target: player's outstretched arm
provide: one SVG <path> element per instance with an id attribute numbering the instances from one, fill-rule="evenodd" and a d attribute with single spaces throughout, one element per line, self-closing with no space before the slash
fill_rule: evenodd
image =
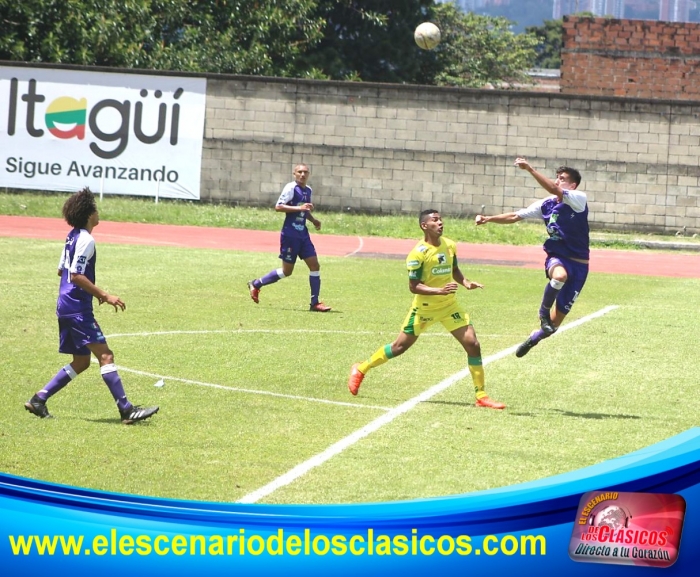
<path id="1" fill-rule="evenodd" d="M 508 213 L 503 213 L 498 215 L 488 216 L 478 214 L 475 219 L 475 223 L 477 226 L 482 225 L 487 223 L 502 224 L 512 224 L 523 219 L 514 212 L 510 212 Z"/>

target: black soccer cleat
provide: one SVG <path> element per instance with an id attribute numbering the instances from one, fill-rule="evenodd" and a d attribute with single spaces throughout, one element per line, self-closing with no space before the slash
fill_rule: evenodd
<path id="1" fill-rule="evenodd" d="M 122 425 L 123 424 L 129 425 L 146 419 L 156 414 L 159 410 L 159 406 L 151 407 L 132 406 L 128 408 L 120 411 Z"/>
<path id="2" fill-rule="evenodd" d="M 516 350 L 516 357 L 520 358 L 526 355 L 536 344 L 529 336 L 524 343 L 519 345 Z"/>
<path id="3" fill-rule="evenodd" d="M 46 401 L 41 399 L 35 394 L 31 399 L 24 404 L 25 409 L 35 415 L 41 418 L 52 418 L 52 415 L 48 411 L 46 405 Z"/>
<path id="4" fill-rule="evenodd" d="M 550 336 L 556 332 L 557 328 L 552 323 L 551 318 L 548 311 L 546 315 L 540 315 L 540 322 L 542 331 L 548 336 Z"/>

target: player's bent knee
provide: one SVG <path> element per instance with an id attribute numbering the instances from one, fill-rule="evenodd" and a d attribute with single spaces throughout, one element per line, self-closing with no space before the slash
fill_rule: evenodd
<path id="1" fill-rule="evenodd" d="M 114 362 L 114 356 L 111 350 L 101 354 L 99 360 L 100 365 L 102 366 L 115 363 Z"/>

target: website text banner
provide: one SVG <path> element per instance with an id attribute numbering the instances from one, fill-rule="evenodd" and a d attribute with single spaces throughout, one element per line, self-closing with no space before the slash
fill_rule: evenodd
<path id="1" fill-rule="evenodd" d="M 290 505 L 209 502 L 112 493 L 19 477 L 0 472 L 0 563 L 6 575 L 29 577 L 91 575 L 118 577 L 131 574 L 146 575 L 228 577 L 232 576 L 383 577 L 387 575 L 463 577 L 514 575 L 525 577 L 564 575 L 568 577 L 618 577 L 650 576 L 650 566 L 665 567 L 661 577 L 697 576 L 700 554 L 700 429 L 694 428 L 649 447 L 586 468 L 530 482 L 472 493 L 420 500 L 362 504 Z M 672 503 L 687 503 L 681 535 L 680 509 Z M 576 543 L 582 534 L 597 536 Z M 617 529 L 607 523 L 624 522 Z"/>
<path id="2" fill-rule="evenodd" d="M 0 66 L 0 187 L 74 192 L 88 185 L 94 192 L 187 199 L 200 199 L 200 176 L 206 93 L 206 79 L 147 75 Z"/>

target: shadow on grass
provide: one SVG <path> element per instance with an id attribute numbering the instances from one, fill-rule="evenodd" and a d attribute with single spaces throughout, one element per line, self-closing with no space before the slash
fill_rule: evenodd
<path id="1" fill-rule="evenodd" d="M 606 413 L 580 413 L 572 411 L 568 411 L 557 409 L 545 409 L 535 412 L 529 412 L 514 410 L 507 407 L 503 412 L 513 416 L 526 417 L 540 417 L 544 414 L 558 414 L 565 417 L 569 417 L 589 419 L 610 419 L 627 420 L 631 419 L 635 420 L 642 419 L 642 417 L 635 415 L 605 414 Z M 476 408 L 473 402 L 469 401 L 459 401 L 461 402 L 449 401 L 429 400 L 422 403 L 431 404 L 457 406 Z"/>
<path id="2" fill-rule="evenodd" d="M 636 415 L 629 415 L 597 413 L 581 413 L 556 409 L 547 409 L 536 412 L 527 412 L 509 411 L 513 416 L 540 417 L 543 413 L 558 414 L 565 417 L 569 417 L 589 419 L 596 419 L 600 420 L 605 419 L 610 419 L 627 420 L 632 419 L 637 420 L 643 418 Z"/>

